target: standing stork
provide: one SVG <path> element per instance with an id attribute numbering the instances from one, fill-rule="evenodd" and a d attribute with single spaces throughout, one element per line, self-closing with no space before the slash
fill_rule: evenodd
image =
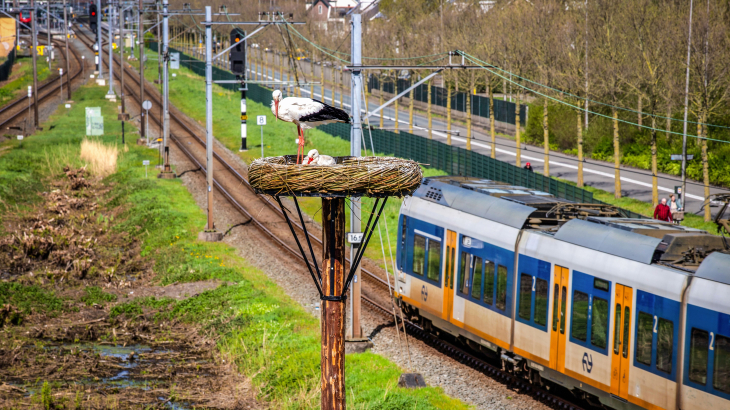
<path id="1" fill-rule="evenodd" d="M 274 90 L 272 94 L 273 100 L 271 106 L 274 116 L 282 121 L 296 123 L 298 132 L 298 143 L 297 164 L 301 163 L 304 156 L 304 129 L 314 128 L 319 125 L 338 122 L 345 123 L 350 123 L 350 117 L 346 112 L 320 101 L 308 98 L 287 97 L 282 99 L 282 92 L 279 90 Z"/>

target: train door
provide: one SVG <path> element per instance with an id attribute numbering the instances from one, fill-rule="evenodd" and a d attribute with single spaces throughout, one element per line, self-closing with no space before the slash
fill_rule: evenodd
<path id="1" fill-rule="evenodd" d="M 446 262 L 444 265 L 445 272 L 443 273 L 444 281 L 443 289 L 444 297 L 443 318 L 448 321 L 451 319 L 451 315 L 453 308 L 453 301 L 454 293 L 453 289 L 456 254 L 457 237 L 458 237 L 457 233 L 453 231 L 447 230 L 446 237 Z"/>
<path id="2" fill-rule="evenodd" d="M 564 373 L 565 367 L 565 349 L 567 334 L 566 322 L 567 314 L 567 305 L 568 289 L 570 281 L 570 272 L 568 268 L 554 265 L 553 306 L 553 313 L 551 331 L 550 368 Z"/>
<path id="3" fill-rule="evenodd" d="M 628 387 L 630 362 L 629 358 L 631 327 L 631 317 L 633 289 L 629 287 L 618 284 L 615 285 L 614 329 L 614 338 L 612 358 L 611 394 L 624 399 L 628 399 Z"/>

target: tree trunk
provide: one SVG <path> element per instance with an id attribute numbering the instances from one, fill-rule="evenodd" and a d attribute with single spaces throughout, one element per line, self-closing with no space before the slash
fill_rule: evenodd
<path id="1" fill-rule="evenodd" d="M 473 74 L 472 74 L 469 88 L 466 93 L 466 102 L 465 107 L 467 123 L 466 138 L 466 149 L 471 151 L 472 126 L 472 114 L 471 110 L 472 94 L 474 86 L 473 78 Z"/>
<path id="2" fill-rule="evenodd" d="M 707 127 L 702 125 L 706 123 L 707 117 L 706 113 L 703 110 L 698 126 L 698 136 L 701 136 L 701 152 L 703 172 L 704 196 L 706 200 L 710 195 L 709 182 L 709 166 L 707 135 Z M 712 221 L 711 209 L 708 203 L 704 208 L 704 221 L 708 222 Z M 683 207 L 685 206 L 684 202 L 687 195 L 683 195 Z"/>
<path id="3" fill-rule="evenodd" d="M 544 173 L 546 177 L 550 177 L 550 134 L 548 131 L 548 113 L 547 98 L 543 98 L 542 115 L 542 133 L 545 140 L 543 144 L 545 145 L 545 168 Z"/>
<path id="4" fill-rule="evenodd" d="M 667 109 L 665 133 L 666 140 L 669 141 L 670 139 L 670 134 L 672 122 L 671 115 L 671 107 L 668 107 Z"/>
<path id="5" fill-rule="evenodd" d="M 394 128 L 396 133 L 399 133 L 398 129 L 399 127 L 399 99 L 394 100 Z M 398 79 L 397 75 L 398 74 L 394 75 L 394 96 L 398 95 Z"/>
<path id="6" fill-rule="evenodd" d="M 451 106 L 451 98 L 452 94 L 451 89 L 451 83 L 447 81 L 447 100 L 446 104 L 447 120 L 447 145 L 452 145 L 451 132 L 452 125 Z"/>
<path id="7" fill-rule="evenodd" d="M 615 181 L 615 198 L 619 199 L 622 195 L 621 192 L 620 169 L 619 131 L 618 114 L 617 109 L 615 107 L 612 107 L 613 119 L 613 131 L 614 153 Z"/>
<path id="8" fill-rule="evenodd" d="M 310 89 L 310 98 L 314 99 L 314 85 L 315 71 L 315 67 L 314 60 L 316 56 L 315 52 L 313 51 L 312 57 L 313 56 L 312 60 L 310 62 L 310 76 L 311 80 Z"/>
<path id="9" fill-rule="evenodd" d="M 379 84 L 379 106 L 382 106 L 384 104 L 383 97 L 383 76 L 379 74 L 378 78 Z M 381 109 L 379 114 L 380 114 L 379 118 L 380 122 L 379 123 L 379 127 L 382 129 L 384 126 L 384 109 Z"/>
<path id="10" fill-rule="evenodd" d="M 515 133 L 516 153 L 516 157 L 515 159 L 517 167 L 521 167 L 521 156 L 520 125 L 520 111 L 521 93 L 518 92 L 515 101 L 516 101 L 515 110 Z"/>
<path id="11" fill-rule="evenodd" d="M 584 185 L 583 170 L 583 124 L 582 111 L 578 110 L 577 113 L 577 129 L 578 163 L 577 186 L 581 189 Z"/>
<path id="12" fill-rule="evenodd" d="M 642 105 L 642 97 L 640 94 L 638 97 L 638 125 L 641 131 L 641 129 L 643 124 Z"/>
<path id="13" fill-rule="evenodd" d="M 326 102 L 326 95 L 324 67 L 324 61 L 322 61 L 320 67 L 320 72 L 321 94 L 321 101 Z M 334 106 L 335 102 L 334 101 L 334 92 L 333 94 L 332 105 Z"/>
<path id="14" fill-rule="evenodd" d="M 332 95 L 332 106 L 334 107 L 336 103 L 336 94 L 337 88 L 336 75 L 336 71 L 335 64 L 333 64 L 331 72 Z M 369 111 L 369 107 L 366 106 L 366 111 Z M 365 93 L 367 97 L 369 91 Z M 365 79 L 369 78 L 366 74 Z M 368 88 L 366 84 L 366 86 L 366 91 Z"/>
<path id="15" fill-rule="evenodd" d="M 346 397 L 345 386 L 345 353 L 344 345 L 345 301 L 321 301 L 322 306 L 321 323 L 321 408 L 329 410 L 344 410 Z M 345 226 L 345 198 L 322 198 L 323 253 L 322 290 L 325 296 L 339 296 L 344 284 L 345 248 L 344 244 Z"/>
<path id="16" fill-rule="evenodd" d="M 411 89 L 409 93 L 409 133 L 413 133 L 414 122 L 414 118 L 413 114 L 414 110 L 414 89 Z"/>
<path id="17" fill-rule="evenodd" d="M 658 179 L 657 175 L 658 171 L 657 166 L 657 144 L 656 117 L 652 115 L 651 118 L 652 123 L 651 138 L 651 161 L 652 183 L 652 206 L 655 207 L 659 204 L 658 184 Z"/>
<path id="18" fill-rule="evenodd" d="M 343 77 L 343 69 L 341 69 L 340 72 L 340 78 L 339 85 L 340 91 L 339 108 L 342 109 L 343 109 L 343 101 L 344 87 L 343 82 L 344 84 Z"/>
<path id="19" fill-rule="evenodd" d="M 496 159 L 496 138 L 495 127 L 494 108 L 494 104 L 493 91 L 491 86 L 489 82 L 487 82 L 488 89 L 489 93 L 489 112 L 490 126 L 491 148 L 491 158 Z"/>
<path id="20" fill-rule="evenodd" d="M 431 82 L 430 80 L 426 83 L 427 87 L 427 111 L 428 131 L 428 135 L 429 139 L 433 139 L 432 130 L 432 95 Z"/>

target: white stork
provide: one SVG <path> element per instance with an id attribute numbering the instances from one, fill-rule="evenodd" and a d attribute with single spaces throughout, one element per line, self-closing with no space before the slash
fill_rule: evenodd
<path id="1" fill-rule="evenodd" d="M 282 99 L 282 92 L 279 90 L 274 90 L 272 94 L 273 99 L 271 107 L 275 117 L 283 121 L 296 123 L 298 132 L 298 143 L 297 164 L 301 163 L 304 156 L 304 129 L 313 128 L 319 125 L 337 122 L 350 123 L 350 117 L 345 111 L 338 109 L 320 101 L 308 98 L 287 97 Z"/>

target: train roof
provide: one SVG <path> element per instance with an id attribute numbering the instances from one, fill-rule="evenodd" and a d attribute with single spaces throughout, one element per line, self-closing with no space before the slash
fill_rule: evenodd
<path id="1" fill-rule="evenodd" d="M 730 282 L 730 254 L 718 252 L 726 249 L 724 239 L 702 230 L 651 219 L 628 218 L 616 207 L 604 204 L 583 204 L 570 201 L 536 190 L 495 181 L 469 177 L 444 176 L 426 178 L 413 196 L 518 229 L 539 231 L 562 241 L 646 264 L 658 263 L 696 274 L 711 280 Z"/>

